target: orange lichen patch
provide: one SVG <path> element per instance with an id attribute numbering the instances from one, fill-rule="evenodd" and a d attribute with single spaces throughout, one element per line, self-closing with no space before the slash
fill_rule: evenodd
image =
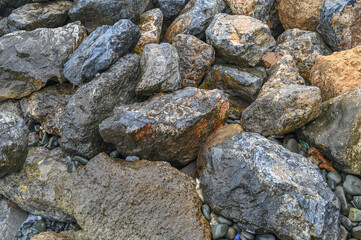
<path id="1" fill-rule="evenodd" d="M 145 126 L 135 132 L 135 137 L 137 141 L 138 141 L 140 146 L 141 146 L 145 145 L 143 144 L 152 140 L 153 133 L 154 133 L 149 122 Z"/>
<path id="2" fill-rule="evenodd" d="M 308 155 L 311 156 L 311 155 L 318 158 L 321 162 L 321 165 L 320 163 L 319 168 L 328 170 L 329 171 L 333 171 L 335 170 L 332 166 L 322 155 L 316 148 L 313 147 L 308 150 Z"/>

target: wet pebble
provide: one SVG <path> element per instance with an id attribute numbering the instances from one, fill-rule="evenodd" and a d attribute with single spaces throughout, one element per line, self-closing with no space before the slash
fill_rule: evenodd
<path id="1" fill-rule="evenodd" d="M 333 179 L 329 178 L 327 178 L 327 182 L 328 186 L 331 190 L 334 190 L 336 186 L 336 184 Z"/>
<path id="2" fill-rule="evenodd" d="M 45 132 L 44 131 L 43 136 L 39 144 L 43 146 L 48 144 L 49 140 L 49 135 Z"/>
<path id="3" fill-rule="evenodd" d="M 218 218 L 218 222 L 221 224 L 226 224 L 230 226 L 234 223 L 230 220 L 221 216 Z"/>
<path id="4" fill-rule="evenodd" d="M 203 204 L 205 205 L 202 205 L 202 212 L 206 219 L 209 221 L 211 220 L 210 212 L 210 208 L 207 204 Z"/>
<path id="5" fill-rule="evenodd" d="M 358 238 L 356 239 L 361 239 L 361 226 L 356 226 L 358 227 L 354 227 L 351 232 L 353 237 Z"/>
<path id="6" fill-rule="evenodd" d="M 354 227 L 355 227 L 355 223 L 353 223 L 350 219 L 345 216 L 344 217 L 341 213 L 340 217 L 340 221 L 343 226 L 349 231 Z"/>
<path id="7" fill-rule="evenodd" d="M 115 158 L 121 158 L 121 153 L 118 151 L 112 151 L 109 155 L 110 157 Z"/>
<path id="8" fill-rule="evenodd" d="M 89 160 L 83 157 L 79 156 L 74 156 L 73 159 L 73 161 L 76 161 L 84 165 L 86 165 L 89 161 Z"/>
<path id="9" fill-rule="evenodd" d="M 39 220 L 41 221 L 36 222 L 34 226 L 34 227 L 37 231 L 42 232 L 46 231 L 47 227 L 45 221 L 43 220 Z"/>
<path id="10" fill-rule="evenodd" d="M 335 183 L 336 184 L 337 184 L 341 183 L 342 179 L 342 176 L 335 170 L 336 171 L 332 171 L 327 174 L 327 178 L 330 179 L 332 179 Z"/>
<path id="11" fill-rule="evenodd" d="M 237 232 L 233 227 L 229 227 L 225 236 L 225 238 L 232 240 L 234 239 L 237 233 Z"/>
<path id="12" fill-rule="evenodd" d="M 336 187 L 334 192 L 339 199 L 341 206 L 341 213 L 346 216 L 348 216 L 349 211 L 350 207 L 349 203 L 347 201 L 345 193 L 343 187 L 339 186 L 337 187 Z"/>
<path id="13" fill-rule="evenodd" d="M 276 239 L 273 235 L 269 234 L 265 234 L 261 235 L 257 235 L 255 239 L 258 240 L 276 240 Z"/>
<path id="14" fill-rule="evenodd" d="M 299 153 L 300 151 L 299 145 L 297 141 L 294 138 L 290 138 L 287 143 L 286 146 L 286 148 L 290 151 L 295 153 Z"/>
<path id="15" fill-rule="evenodd" d="M 133 162 L 141 159 L 137 156 L 127 156 L 125 160 L 129 162 Z"/>
<path id="16" fill-rule="evenodd" d="M 344 184 L 343 182 L 343 186 L 345 190 L 345 191 L 351 195 L 361 195 L 361 181 L 360 179 L 356 177 L 351 175 L 347 175 Z"/>
<path id="17" fill-rule="evenodd" d="M 252 234 L 246 231 L 242 231 L 241 235 L 243 235 L 241 236 L 247 240 L 254 240 L 255 238 L 256 237 Z"/>
<path id="18" fill-rule="evenodd" d="M 54 136 L 52 136 L 49 141 L 49 142 L 47 146 L 48 149 L 52 150 L 57 147 L 55 143 L 57 142 L 57 138 Z"/>
<path id="19" fill-rule="evenodd" d="M 212 227 L 212 238 L 216 240 L 217 239 L 219 239 L 225 236 L 227 232 L 228 228 L 228 225 L 226 224 L 218 224 Z"/>

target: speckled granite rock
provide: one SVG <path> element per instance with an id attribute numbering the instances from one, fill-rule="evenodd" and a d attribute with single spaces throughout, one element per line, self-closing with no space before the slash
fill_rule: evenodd
<path id="1" fill-rule="evenodd" d="M 41 233 L 34 236 L 31 240 L 88 240 L 90 239 L 84 231 L 80 230 L 81 231 L 64 231 L 59 233 L 51 232 L 53 231 L 45 232 Z"/>
<path id="2" fill-rule="evenodd" d="M 11 31 L 8 26 L 8 19 L 6 16 L 4 19 L 3 17 L 0 21 L 0 37 L 6 34 L 11 32 Z"/>
<path id="3" fill-rule="evenodd" d="M 260 20 L 263 21 L 267 20 L 269 17 L 270 10 L 274 4 L 275 0 L 225 0 L 225 2 L 230 6 L 231 10 L 234 15 L 244 15 L 252 17 Z"/>
<path id="4" fill-rule="evenodd" d="M 28 214 L 22 210 L 14 203 L 10 201 L 3 199 L 4 200 L 0 200 L 0 239 L 5 240 L 13 240 L 18 230 L 21 226 L 23 222 L 27 219 Z"/>
<path id="5" fill-rule="evenodd" d="M 0 111 L 5 111 L 10 112 L 17 115 L 21 117 L 23 117 L 23 112 L 21 108 L 20 101 L 12 99 L 7 100 L 2 102 L 0 102 Z"/>

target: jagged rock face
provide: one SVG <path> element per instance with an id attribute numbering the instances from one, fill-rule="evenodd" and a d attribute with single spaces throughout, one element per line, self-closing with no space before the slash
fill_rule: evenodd
<path id="1" fill-rule="evenodd" d="M 135 88 L 137 79 L 140 69 L 139 65 L 140 57 L 135 54 L 130 54 L 121 58 L 106 71 L 97 76 L 90 82 L 81 86 L 77 91 L 70 99 L 66 107 L 63 115 L 61 115 L 59 120 L 61 133 L 60 145 L 66 151 L 75 155 L 79 155 L 91 158 L 100 152 L 109 150 L 109 144 L 105 144 L 100 135 L 98 129 L 98 125 L 106 118 L 110 116 L 114 107 L 118 104 L 127 104 L 132 103 L 136 100 L 135 93 Z"/>
<path id="2" fill-rule="evenodd" d="M 192 178 L 180 172 L 165 162 L 136 161 L 136 162 L 117 161 L 102 153 L 93 158 L 85 167 L 80 169 L 66 181 L 58 185 L 58 192 L 59 204 L 63 210 L 74 216 L 81 227 L 88 235 L 91 240 L 103 239 L 108 240 L 113 240 L 115 235 L 118 239 L 132 239 L 136 240 L 157 238 L 162 240 L 175 239 L 190 239 L 199 240 L 210 239 L 210 231 L 208 223 L 201 212 L 201 203 L 195 189 L 195 183 Z"/>
<path id="3" fill-rule="evenodd" d="M 234 15 L 244 15 L 252 17 L 262 21 L 268 20 L 271 8 L 275 2 L 275 0 L 225 0 L 225 2 L 230 6 L 231 10 Z"/>
<path id="4" fill-rule="evenodd" d="M 10 201 L 3 199 L 4 200 L 0 200 L 0 238 L 3 240 L 13 240 L 15 237 L 18 230 L 21 226 L 23 222 L 27 219 L 27 213 L 22 210 L 14 203 Z"/>
<path id="5" fill-rule="evenodd" d="M 11 32 L 9 28 L 8 27 L 8 18 L 6 17 L 0 20 L 0 37 L 6 34 Z"/>
<path id="6" fill-rule="evenodd" d="M 64 64 L 68 59 L 69 55 L 73 52 L 73 45 L 78 46 L 86 35 L 86 30 L 79 23 L 71 23 L 66 26 L 52 29 L 44 28 L 37 29 L 33 31 L 17 31 L 0 38 L 0 101 L 12 98 L 19 99 L 39 90 L 46 85 L 47 81 L 54 81 L 63 82 L 65 79 L 63 75 L 63 70 Z"/>
<path id="7" fill-rule="evenodd" d="M 181 166 L 187 164 L 196 158 L 199 148 L 206 138 L 223 125 L 228 113 L 228 100 L 222 91 L 218 90 L 207 91 L 189 87 L 173 93 L 154 98 L 146 102 L 128 105 L 122 105 L 115 108 L 113 115 L 102 122 L 99 126 L 99 132 L 105 141 L 115 144 L 118 150 L 125 156 L 131 156 L 135 155 L 145 159 L 160 161 L 167 161 L 176 166 Z"/>
<path id="8" fill-rule="evenodd" d="M 19 171 L 22 167 L 25 161 L 26 156 L 28 151 L 28 136 L 27 138 L 28 131 L 25 125 L 25 121 L 19 116 L 11 112 L 4 111 L 0 111 L 0 178 L 4 177 L 5 175 Z"/>
<path id="9" fill-rule="evenodd" d="M 335 194 L 329 189 L 317 167 L 309 160 L 297 154 L 290 152 L 278 144 L 267 139 L 257 134 L 245 132 L 223 141 L 210 148 L 208 148 L 200 154 L 200 160 L 203 164 L 199 171 L 201 184 L 206 204 L 210 205 L 215 212 L 236 222 L 243 229 L 258 233 L 273 233 L 281 239 L 300 240 L 323 239 L 337 239 L 339 232 L 339 202 Z"/>
<path id="10" fill-rule="evenodd" d="M 178 15 L 189 0 L 154 0 L 154 1 L 163 13 L 166 20 L 170 19 L 170 18 L 178 16 Z"/>
<path id="11" fill-rule="evenodd" d="M 23 112 L 21 108 L 20 101 L 12 99 L 9 99 L 9 100 L 1 102 L 0 103 L 0 111 L 5 111 L 10 112 L 17 115 L 21 117 L 23 117 Z"/>
<path id="12" fill-rule="evenodd" d="M 133 51 L 140 37 L 140 31 L 138 27 L 129 20 L 120 20 L 112 26 L 106 25 L 98 28 L 87 37 L 70 57 L 64 66 L 64 75 L 72 84 L 80 85 L 90 81 L 94 78 L 97 73 L 107 70 L 111 65 L 121 57 Z"/>
<path id="13" fill-rule="evenodd" d="M 322 112 L 319 117 L 307 125 L 299 131 L 300 135 L 304 139 L 311 144 L 320 147 L 328 157 L 332 160 L 335 167 L 340 170 L 352 174 L 361 175 L 361 128 L 361 109 L 360 105 L 361 99 L 361 87 L 358 87 L 337 97 L 323 103 L 322 108 Z"/>

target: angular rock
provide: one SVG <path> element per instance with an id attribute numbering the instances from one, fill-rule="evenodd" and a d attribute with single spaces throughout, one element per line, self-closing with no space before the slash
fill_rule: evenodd
<path id="1" fill-rule="evenodd" d="M 333 51 L 345 50 L 353 48 L 361 43 L 361 38 L 360 34 L 361 28 L 361 19 L 360 15 L 361 9 L 361 2 L 353 0 L 325 0 L 322 5 L 320 14 L 319 19 L 319 24 L 317 28 L 317 31 L 331 48 Z"/>
<path id="2" fill-rule="evenodd" d="M 200 84 L 204 77 L 210 69 L 211 66 L 215 59 L 215 52 L 212 46 L 206 43 L 191 35 L 179 34 L 172 40 L 172 45 L 175 46 L 178 52 L 180 65 L 180 75 L 181 79 L 182 87 L 196 87 Z"/>
<path id="3" fill-rule="evenodd" d="M 135 155 L 145 159 L 160 161 L 167 161 L 176 166 L 181 166 L 187 164 L 196 158 L 199 148 L 209 135 L 210 135 L 223 125 L 228 113 L 228 100 L 221 90 L 207 91 L 189 87 L 171 94 L 156 97 L 149 101 L 137 104 L 127 105 L 122 105 L 114 109 L 113 115 L 102 122 L 99 126 L 99 131 L 101 135 L 106 142 L 110 142 L 116 145 L 118 150 L 125 156 L 130 156 Z"/>
<path id="4" fill-rule="evenodd" d="M 333 164 L 336 169 L 352 174 L 361 174 L 361 137 L 360 139 L 361 109 L 360 105 L 361 99 L 361 87 L 358 87 L 344 94 L 323 103 L 322 108 L 322 112 L 317 119 L 303 128 L 299 131 L 300 137 L 311 145 L 315 145 L 320 147 L 326 155 L 327 157 L 331 159 Z"/>
<path id="5" fill-rule="evenodd" d="M 165 35 L 165 41 L 172 42 L 172 39 L 179 34 L 184 34 L 193 35 L 200 39 L 203 39 L 205 35 L 205 31 L 215 15 L 224 11 L 226 7 L 226 3 L 222 0 L 190 0 L 181 12 L 180 14 L 172 23 L 168 28 Z"/>
<path id="6" fill-rule="evenodd" d="M 0 37 L 6 34 L 11 32 L 8 26 L 8 19 L 7 17 L 0 20 Z"/>
<path id="7" fill-rule="evenodd" d="M 3 102 L 0 102 L 0 111 L 5 111 L 10 112 L 17 115 L 21 117 L 23 117 L 23 112 L 20 105 L 20 101 L 15 100 L 11 99 L 8 100 Z"/>
<path id="8" fill-rule="evenodd" d="M 195 189 L 195 182 L 188 176 L 171 167 L 168 163 L 162 162 L 139 161 L 133 162 L 117 161 L 102 153 L 93 158 L 85 167 L 80 169 L 65 182 L 58 186 L 59 203 L 63 210 L 76 217 L 77 222 L 88 235 L 91 240 L 101 239 L 108 240 L 113 240 L 115 235 L 119 239 L 151 239 L 155 237 L 159 239 L 192 239 L 197 240 L 210 239 L 210 231 L 209 226 L 201 211 L 201 203 Z"/>
<path id="9" fill-rule="evenodd" d="M 142 14 L 138 23 L 137 24 L 140 30 L 141 36 L 134 50 L 134 52 L 140 55 L 142 55 L 143 49 L 145 45 L 152 43 L 158 44 L 160 40 L 161 30 L 162 30 L 163 18 L 163 14 L 161 10 L 159 9 L 152 9 Z"/>
<path id="10" fill-rule="evenodd" d="M 311 84 L 320 88 L 321 90 L 323 102 L 324 101 L 328 100 L 344 93 L 356 87 L 361 86 L 361 45 L 352 49 L 334 53 L 328 56 L 319 56 L 317 57 L 315 65 L 312 70 L 310 80 Z"/>
<path id="11" fill-rule="evenodd" d="M 0 193 L 16 203 L 20 208 L 30 213 L 54 220 L 65 222 L 75 221 L 73 217 L 63 212 L 56 201 L 55 192 L 55 184 L 59 183 L 69 176 L 69 173 L 67 172 L 66 157 L 65 153 L 58 148 L 52 150 L 42 147 L 35 148 L 30 148 L 23 168 L 20 172 L 11 174 L 0 180 Z"/>
<path id="12" fill-rule="evenodd" d="M 166 20 L 171 18 L 174 17 L 178 16 L 178 15 L 189 0 L 154 0 L 154 1 L 163 13 Z"/>
<path id="13" fill-rule="evenodd" d="M 53 29 L 43 28 L 32 31 L 17 31 L 6 35 L 0 38 L 0 101 L 11 98 L 18 99 L 29 95 L 33 92 L 38 90 L 45 86 L 48 81 L 57 81 L 61 82 L 65 80 L 63 73 L 63 67 L 69 56 L 73 51 L 73 45 L 78 46 L 86 35 L 86 30 L 79 23 L 71 23 L 63 27 Z"/>
<path id="14" fill-rule="evenodd" d="M 230 6 L 231 10 L 234 15 L 244 15 L 252 17 L 260 20 L 263 22 L 269 18 L 269 14 L 272 7 L 275 1 L 273 0 L 225 0 L 225 2 Z"/>
<path id="15" fill-rule="evenodd" d="M 215 212 L 234 221 L 242 228 L 257 233 L 273 232 L 280 239 L 300 240 L 323 239 L 337 239 L 339 232 L 339 203 L 337 197 L 327 186 L 316 165 L 312 164 L 310 160 L 299 155 L 290 152 L 280 145 L 269 140 L 257 134 L 244 132 L 226 140 L 200 153 L 200 161 L 204 163 L 199 172 L 201 185 L 206 203 L 210 205 Z M 282 224 L 287 221 L 287 225 Z"/>
<path id="16" fill-rule="evenodd" d="M 216 54 L 227 62 L 240 64 L 246 66 L 255 66 L 260 61 L 263 56 L 275 47 L 276 43 L 271 34 L 269 27 L 261 21 L 251 17 L 239 15 L 217 14 L 209 26 L 206 31 L 207 43 L 211 44 L 216 50 Z"/>
<path id="17" fill-rule="evenodd" d="M 160 92 L 172 92 L 181 88 L 180 76 L 179 57 L 176 48 L 168 43 L 163 43 L 161 44 L 149 44 L 144 47 L 143 52 L 140 63 L 141 71 L 137 85 L 135 89 L 136 93 L 140 95 L 149 96 L 153 95 Z"/>
<path id="18" fill-rule="evenodd" d="M 112 26 L 106 25 L 98 28 L 87 37 L 70 57 L 64 66 L 64 75 L 72 84 L 80 85 L 90 81 L 94 78 L 97 73 L 107 70 L 111 65 L 121 57 L 132 51 L 136 45 L 140 37 L 140 31 L 138 27 L 129 20 L 120 20 Z"/>
<path id="19" fill-rule="evenodd" d="M 27 213 L 22 210 L 14 203 L 10 201 L 3 199 L 4 200 L 0 200 L 0 239 L 5 240 L 14 240 L 15 237 L 17 232 L 21 226 L 23 222 L 27 219 Z"/>
<path id="20" fill-rule="evenodd" d="M 100 152 L 105 151 L 109 148 L 109 144 L 105 144 L 98 132 L 98 125 L 111 114 L 113 109 L 116 105 L 121 103 L 126 104 L 135 102 L 135 89 L 137 77 L 139 73 L 139 65 L 140 57 L 135 54 L 130 54 L 119 59 L 109 70 L 97 76 L 90 82 L 81 86 L 77 91 L 70 99 L 67 105 L 64 113 L 59 119 L 62 138 L 60 140 L 61 147 L 66 151 L 73 154 L 91 158 Z"/>

